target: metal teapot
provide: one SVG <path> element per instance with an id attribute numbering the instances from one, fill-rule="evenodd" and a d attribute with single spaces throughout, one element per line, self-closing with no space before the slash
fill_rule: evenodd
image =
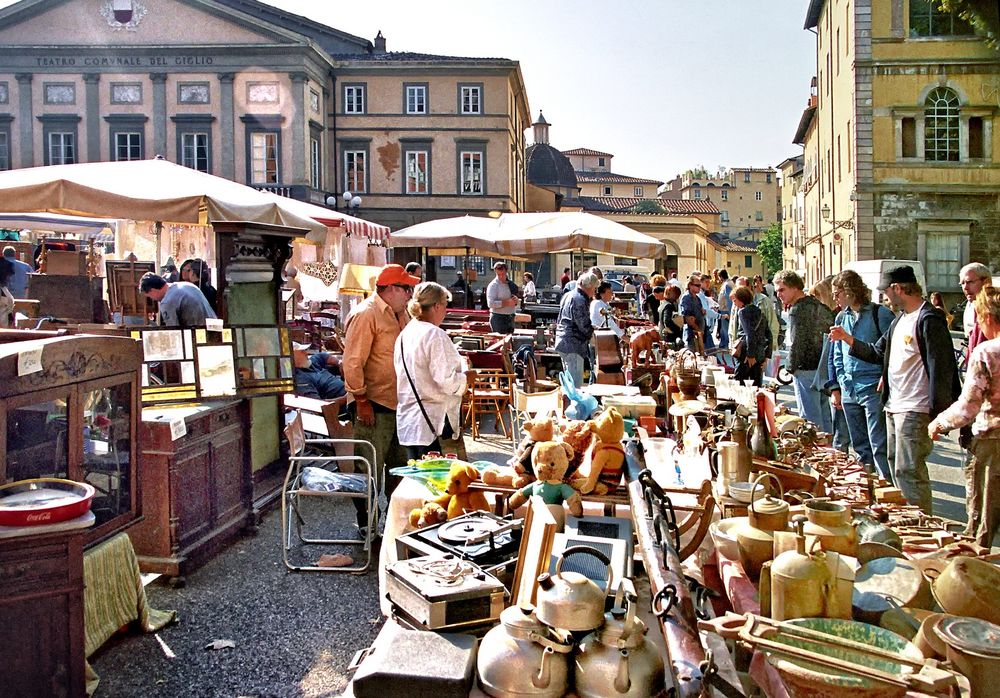
<path id="1" fill-rule="evenodd" d="M 510 606 L 501 613 L 499 625 L 491 629 L 480 642 L 477 658 L 477 668 L 482 688 L 488 695 L 500 698 L 515 696 L 536 696 L 542 698 L 553 698 L 564 695 L 568 688 L 569 656 L 573 646 L 568 638 L 558 637 L 556 633 L 541 623 L 535 615 L 534 608 L 530 606 Z"/>
<path id="2" fill-rule="evenodd" d="M 609 558 L 598 550 L 585 546 L 574 546 L 564 550 L 557 562 L 554 576 L 547 573 L 538 576 L 537 607 L 536 615 L 540 621 L 551 627 L 575 632 L 592 630 L 601 626 L 604 621 L 605 602 L 611 575 Z M 564 561 L 573 554 L 585 554 L 593 556 L 604 563 L 607 576 L 604 589 L 582 574 L 575 572 L 561 572 Z"/>
<path id="3" fill-rule="evenodd" d="M 637 597 L 632 581 L 626 578 L 621 583 L 617 591 L 614 606 L 605 616 L 604 626 L 583 638 L 578 650 L 575 669 L 576 693 L 582 698 L 607 698 L 613 696 L 641 698 L 658 694 L 664 687 L 665 673 L 663 661 L 659 653 L 646 637 L 648 627 L 635 616 Z"/>
<path id="4" fill-rule="evenodd" d="M 783 499 L 783 491 L 780 480 L 772 474 L 763 472 L 754 481 L 754 487 L 751 491 L 751 501 L 748 520 L 736 529 L 736 536 L 741 562 L 748 577 L 755 582 L 759 579 L 763 564 L 773 559 L 774 553 L 773 548 L 774 532 L 788 530 L 789 506 Z M 768 478 L 773 480 L 778 485 L 779 497 L 775 498 L 769 494 L 759 499 L 753 499 L 753 491 Z"/>

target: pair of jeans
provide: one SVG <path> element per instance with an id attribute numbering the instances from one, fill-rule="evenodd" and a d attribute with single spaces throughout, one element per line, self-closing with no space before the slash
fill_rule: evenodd
<path id="1" fill-rule="evenodd" d="M 561 357 L 564 371 L 568 372 L 573 379 L 575 386 L 579 387 L 583 386 L 584 357 L 578 354 L 570 353 L 558 352 L 559 356 Z"/>
<path id="2" fill-rule="evenodd" d="M 729 330 L 730 318 L 728 315 L 724 316 L 720 314 L 717 324 L 719 329 L 719 338 L 718 345 L 719 349 L 729 349 Z"/>
<path id="3" fill-rule="evenodd" d="M 930 419 L 928 413 L 910 412 L 886 414 L 888 462 L 894 473 L 896 483 L 909 503 L 918 506 L 929 516 L 933 513 L 932 495 L 926 460 L 932 449 L 933 445 L 927 430 Z"/>
<path id="4" fill-rule="evenodd" d="M 981 436 L 974 439 L 971 447 L 976 463 L 977 480 L 975 485 L 982 507 L 978 510 L 979 518 L 978 529 L 975 533 L 977 544 L 988 548 L 992 546 L 993 540 L 1000 526 L 1000 438 L 985 438 Z"/>
<path id="5" fill-rule="evenodd" d="M 881 401 L 881 396 L 875 384 L 857 391 L 851 400 L 844 399 L 843 405 L 852 444 L 860 459 L 869 469 L 876 468 L 880 476 L 890 483 L 895 482 L 888 462 L 886 440 L 886 421 Z"/>
<path id="6" fill-rule="evenodd" d="M 515 319 L 513 314 L 503 314 L 491 313 L 489 319 L 491 331 L 502 334 L 509 334 L 513 333 L 515 325 Z"/>
<path id="7" fill-rule="evenodd" d="M 837 409 L 826 395 L 831 416 L 833 443 L 833 447 L 845 453 L 850 452 L 851 442 L 850 435 L 845 413 L 843 409 Z"/>
<path id="8" fill-rule="evenodd" d="M 832 434 L 833 428 L 832 416 L 830 412 L 829 399 L 823 392 L 812 387 L 815 377 L 816 370 L 806 370 L 798 369 L 793 375 L 793 385 L 799 417 L 813 423 L 821 430 Z"/>
<path id="9" fill-rule="evenodd" d="M 353 439 L 371 442 L 375 449 L 376 463 L 372 466 L 379 469 L 378 482 L 383 483 L 387 502 L 402 478 L 388 474 L 388 470 L 394 467 L 405 466 L 407 461 L 406 449 L 399 444 L 396 428 L 396 411 L 383 411 L 375 410 L 375 424 L 371 426 L 364 425 L 356 419 L 353 428 Z M 352 498 L 356 511 L 358 526 L 367 525 L 366 501 L 362 498 Z M 355 448 L 355 456 L 370 457 L 370 451 L 362 448 Z M 377 524 L 379 507 L 376 502 L 374 517 Z"/>

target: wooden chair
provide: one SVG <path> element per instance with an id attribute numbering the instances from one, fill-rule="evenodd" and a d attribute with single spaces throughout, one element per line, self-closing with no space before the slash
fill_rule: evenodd
<path id="1" fill-rule="evenodd" d="M 378 517 L 379 468 L 373 467 L 376 460 L 374 447 L 370 442 L 345 439 L 306 439 L 300 412 L 296 412 L 286 426 L 285 433 L 289 446 L 289 465 L 283 485 L 281 506 L 282 552 L 284 563 L 289 570 L 365 573 L 370 567 L 374 557 L 372 544 Z M 306 498 L 316 501 L 359 498 L 365 501 L 367 525 L 360 531 L 360 538 L 332 538 L 310 537 L 310 533 L 330 526 L 328 518 L 319 524 L 307 522 L 307 510 L 315 508 L 304 504 Z M 349 546 L 360 546 L 364 557 L 352 566 L 328 567 L 315 564 L 296 564 L 289 555 L 294 543 L 298 545 Z M 338 478 L 352 486 L 348 491 L 325 491 L 307 487 L 303 479 L 303 470 L 307 467 L 321 468 L 336 473 Z M 324 449 L 345 446 L 351 455 L 308 455 L 317 447 Z M 354 456 L 355 448 L 360 446 L 366 457 Z M 359 472 L 345 472 L 344 465 L 348 465 Z M 353 506 L 349 508 L 352 520 L 356 511 Z"/>
<path id="2" fill-rule="evenodd" d="M 496 369 L 476 369 L 476 376 L 472 388 L 467 394 L 467 400 L 465 409 L 466 424 L 471 424 L 472 439 L 479 439 L 479 423 L 482 416 L 493 415 L 506 438 L 512 438 L 514 431 L 508 432 L 503 416 L 509 408 L 513 398 L 513 386 L 515 375 Z"/>

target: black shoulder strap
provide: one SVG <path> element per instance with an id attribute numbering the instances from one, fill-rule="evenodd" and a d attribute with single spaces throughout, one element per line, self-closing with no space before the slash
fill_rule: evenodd
<path id="1" fill-rule="evenodd" d="M 872 306 L 873 318 L 876 329 L 877 335 L 875 341 L 882 337 L 882 331 L 881 331 L 879 318 L 880 312 L 880 305 L 873 302 L 869 303 Z"/>

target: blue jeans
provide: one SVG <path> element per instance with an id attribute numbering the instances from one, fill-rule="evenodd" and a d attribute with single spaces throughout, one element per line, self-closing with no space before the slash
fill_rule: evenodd
<path id="1" fill-rule="evenodd" d="M 833 427 L 833 447 L 845 453 L 850 452 L 851 441 L 848 424 L 844 410 L 835 408 L 827 395 L 828 403 L 831 415 L 831 420 Z"/>
<path id="2" fill-rule="evenodd" d="M 514 314 L 503 314 L 491 313 L 489 319 L 491 330 L 496 333 L 505 334 L 509 334 L 513 333 L 515 325 Z"/>
<path id="3" fill-rule="evenodd" d="M 730 318 L 728 314 L 725 316 L 721 315 L 717 323 L 719 330 L 719 342 L 718 347 L 721 349 L 725 349 L 729 348 L 729 326 Z"/>
<path id="4" fill-rule="evenodd" d="M 928 413 L 907 412 L 894 414 L 886 413 L 888 461 L 896 478 L 896 483 L 909 503 L 918 506 L 928 515 L 932 515 L 932 496 L 926 460 L 934 446 L 926 430 L 930 421 Z"/>
<path id="5" fill-rule="evenodd" d="M 812 388 L 816 371 L 799 370 L 795 370 L 793 384 L 798 412 L 800 417 L 813 423 L 822 431 L 832 433 L 833 427 L 832 417 L 830 410 L 828 397 L 820 391 Z"/>
<path id="6" fill-rule="evenodd" d="M 573 379 L 575 384 L 578 388 L 583 386 L 584 357 L 578 354 L 558 352 L 561 357 L 564 371 L 568 372 Z"/>
<path id="7" fill-rule="evenodd" d="M 853 401 L 844 400 L 843 405 L 852 444 L 860 459 L 869 469 L 873 467 L 877 468 L 878 474 L 890 483 L 895 482 L 888 463 L 886 444 L 886 423 L 880 396 L 875 384 L 857 391 Z"/>

